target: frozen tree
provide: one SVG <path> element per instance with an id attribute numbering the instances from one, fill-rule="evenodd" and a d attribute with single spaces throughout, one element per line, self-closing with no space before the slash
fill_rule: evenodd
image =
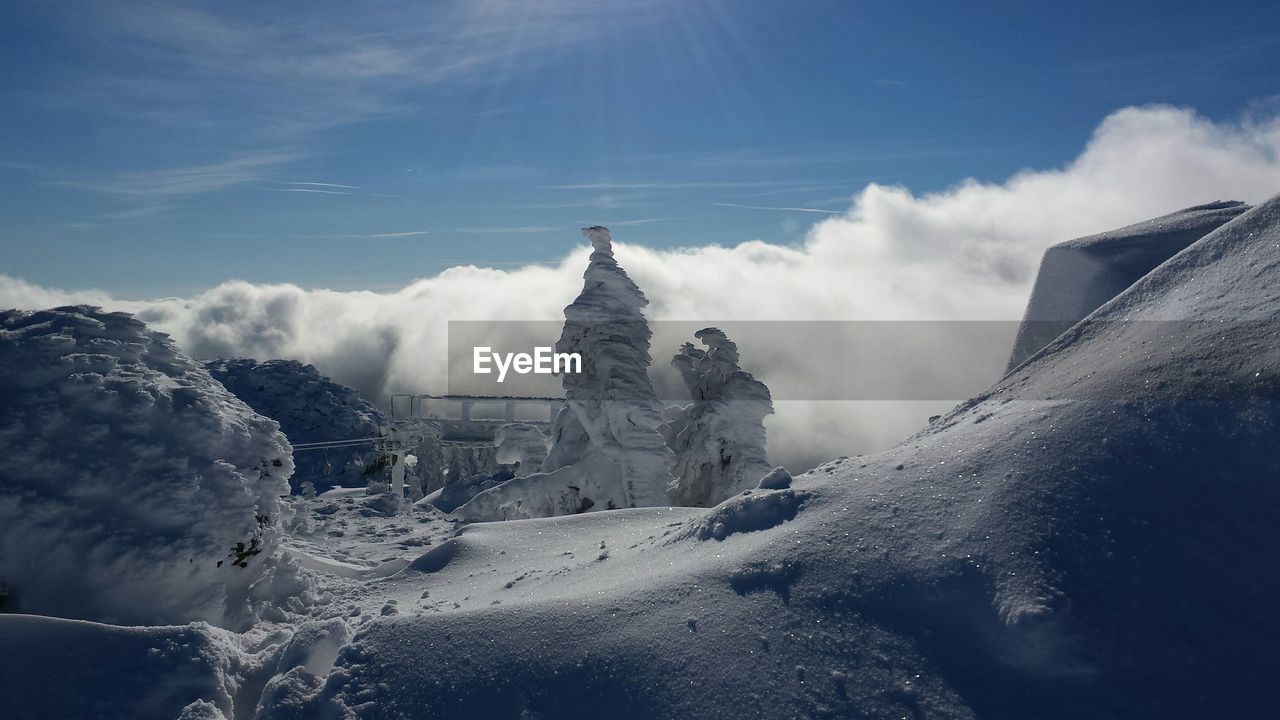
<path id="1" fill-rule="evenodd" d="M 712 506 L 742 490 L 754 487 L 771 468 L 767 460 L 764 418 L 773 412 L 770 393 L 764 384 L 740 369 L 738 348 L 719 328 L 705 328 L 694 334 L 707 349 L 685 343 L 672 360 L 690 391 L 693 403 L 678 412 L 663 429 L 676 455 L 670 494 L 674 504 L 690 506 Z"/>
<path id="2" fill-rule="evenodd" d="M 668 504 L 670 452 L 660 431 L 662 409 L 647 375 L 651 333 L 642 311 L 649 301 L 614 258 L 609 230 L 597 226 L 582 230 L 593 246 L 582 292 L 565 310 L 565 324 L 555 351 L 581 355 L 583 371 L 563 375 L 566 404 L 554 420 L 551 436 L 552 446 L 539 474 L 515 479 L 479 494 L 456 512 L 474 521 L 549 516 L 596 510 Z"/>

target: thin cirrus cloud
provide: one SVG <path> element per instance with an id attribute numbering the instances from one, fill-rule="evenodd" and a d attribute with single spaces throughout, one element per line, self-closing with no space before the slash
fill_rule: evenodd
<path id="1" fill-rule="evenodd" d="M 163 137 L 174 149 L 170 156 L 190 158 L 174 167 L 119 172 L 100 178 L 52 179 L 57 184 L 125 196 L 171 196 L 204 193 L 262 180 L 300 159 L 322 154 L 330 140 L 325 131 L 377 119 L 408 115 L 421 110 L 420 91 L 447 83 L 500 84 L 537 67 L 552 49 L 609 33 L 622 25 L 596 22 L 606 10 L 583 0 L 533 4 L 515 11 L 508 3 L 486 1 L 446 5 L 409 3 L 377 6 L 376 12 L 317 12 L 282 17 L 267 7 L 127 1 L 89 5 L 61 15 L 60 31 L 68 33 L 66 41 L 95 63 L 97 71 L 66 78 L 56 102 L 70 109 L 93 108 L 103 122 L 117 122 L 135 134 L 139 124 L 150 128 L 149 138 Z M 609 12 L 652 23 L 652 14 L 610 7 Z"/>
<path id="2" fill-rule="evenodd" d="M 241 154 L 222 161 L 152 170 L 121 173 L 109 178 L 93 179 L 49 179 L 46 184 L 127 196 L 170 197 L 207 193 L 246 183 L 263 180 L 266 172 L 300 157 L 299 153 L 274 151 Z"/>
<path id="3" fill-rule="evenodd" d="M 354 195 L 354 193 L 336 190 L 331 190 L 316 188 L 300 188 L 292 187 L 290 188 L 263 188 L 266 190 L 272 192 L 310 193 L 316 194 L 339 195 Z"/>
<path id="4" fill-rule="evenodd" d="M 303 234 L 257 233 L 213 233 L 201 236 L 212 239 L 278 239 L 301 240 L 328 240 L 393 239 L 428 236 L 434 234 L 434 230 L 420 229 L 419 230 L 380 232 L 328 234 L 317 234 L 313 233 Z"/>
<path id="5" fill-rule="evenodd" d="M 304 181 L 270 181 L 275 184 L 282 185 L 305 187 L 332 188 L 355 190 L 362 189 L 358 186 L 324 182 Z"/>
<path id="6" fill-rule="evenodd" d="M 372 238 L 398 238 L 430 235 L 432 231 L 428 230 L 417 230 L 413 231 L 392 232 L 384 233 L 380 233 L 361 236 Z"/>
<path id="7" fill-rule="evenodd" d="M 355 197 L 398 198 L 403 198 L 403 195 L 386 193 L 356 192 L 342 190 L 328 189 L 313 187 L 289 187 L 285 188 L 271 187 L 261 189 L 271 192 L 295 193 L 348 196 Z"/>
<path id="8" fill-rule="evenodd" d="M 683 219 L 676 217 L 659 217 L 657 218 L 645 218 L 608 222 L 603 224 L 610 227 L 620 227 L 677 221 Z M 587 221 L 583 221 L 579 224 L 583 224 Z"/>
<path id="9" fill-rule="evenodd" d="M 561 190 L 681 190 L 774 188 L 812 185 L 808 181 L 677 181 L 607 181 L 584 183 L 549 185 L 546 189 Z"/>
<path id="10" fill-rule="evenodd" d="M 512 227 L 470 227 L 452 228 L 452 232 L 467 234 L 481 235 L 496 234 L 539 234 L 564 230 L 566 228 L 555 226 L 514 226 Z"/>
<path id="11" fill-rule="evenodd" d="M 814 223 L 799 246 L 747 241 L 731 247 L 701 245 L 661 250 L 626 244 L 626 232 L 615 232 L 617 258 L 651 301 L 647 315 L 656 320 L 700 320 L 708 324 L 752 320 L 1015 320 L 1020 317 L 1039 260 L 1046 246 L 1214 200 L 1235 199 L 1256 203 L 1280 190 L 1280 118 L 1251 118 L 1238 122 L 1214 122 L 1182 108 L 1154 106 L 1122 109 L 1104 119 L 1077 158 L 1061 167 L 1021 172 L 1000 183 L 962 182 L 940 192 L 917 195 L 904 188 L 871 184 L 853 196 L 849 210 Z M 277 284 L 225 283 L 192 297 L 129 302 L 95 291 L 58 291 L 0 275 L 0 306 L 34 308 L 81 301 L 132 312 L 173 337 L 189 355 L 300 359 L 377 400 L 392 392 L 437 392 L 446 387 L 447 327 L 454 320 L 556 320 L 581 287 L 581 274 L 590 250 L 580 246 L 556 262 L 452 267 L 390 292 L 343 292 Z M 797 470 L 839 454 L 874 451 L 904 437 L 944 407 L 905 403 L 798 402 L 780 398 L 768 425 L 771 460 Z M 818 349 L 742 345 L 745 367 L 776 388 L 849 370 Z M 673 347 L 653 347 L 654 372 L 663 372 Z M 941 358 L 936 369 L 943 373 L 950 359 Z"/>
<path id="12" fill-rule="evenodd" d="M 710 205 L 721 207 L 740 209 L 770 211 L 798 212 L 824 214 L 837 215 L 843 215 L 847 211 L 804 207 L 766 206 L 747 205 L 731 203 L 715 202 Z"/>

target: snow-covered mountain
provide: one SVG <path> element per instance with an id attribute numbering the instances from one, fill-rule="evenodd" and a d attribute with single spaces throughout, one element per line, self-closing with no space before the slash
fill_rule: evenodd
<path id="1" fill-rule="evenodd" d="M 292 443 L 307 443 L 377 437 L 388 422 L 383 414 L 353 389 L 335 382 L 320 374 L 314 366 L 289 360 L 215 359 L 202 363 L 213 377 L 258 413 L 275 420 Z M 380 468 L 380 456 L 369 445 L 351 448 L 300 452 L 294 454 L 295 471 L 289 483 L 296 494 L 304 482 L 310 481 L 321 492 L 332 487 L 365 487 L 370 474 Z"/>

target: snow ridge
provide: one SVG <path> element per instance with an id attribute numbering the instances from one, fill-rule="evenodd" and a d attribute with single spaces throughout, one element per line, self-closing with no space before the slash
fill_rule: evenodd
<path id="1" fill-rule="evenodd" d="M 1238 201 L 1220 201 L 1188 208 L 1118 229 L 1061 243 L 1051 247 L 1044 254 L 1032 293 L 1007 368 L 1011 371 L 1069 328 L 1175 254 L 1247 210 L 1248 206 Z"/>

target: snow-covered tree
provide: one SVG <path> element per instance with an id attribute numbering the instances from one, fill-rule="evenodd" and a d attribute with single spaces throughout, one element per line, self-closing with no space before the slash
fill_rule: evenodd
<path id="1" fill-rule="evenodd" d="M 712 506 L 742 490 L 754 487 L 771 468 L 767 460 L 764 418 L 773 412 L 770 393 L 765 385 L 740 368 L 738 348 L 719 328 L 705 328 L 694 334 L 707 349 L 702 350 L 687 342 L 672 359 L 672 365 L 679 371 L 691 394 L 693 402 L 679 411 L 663 430 L 676 456 L 670 493 L 673 503 L 690 506 Z"/>

